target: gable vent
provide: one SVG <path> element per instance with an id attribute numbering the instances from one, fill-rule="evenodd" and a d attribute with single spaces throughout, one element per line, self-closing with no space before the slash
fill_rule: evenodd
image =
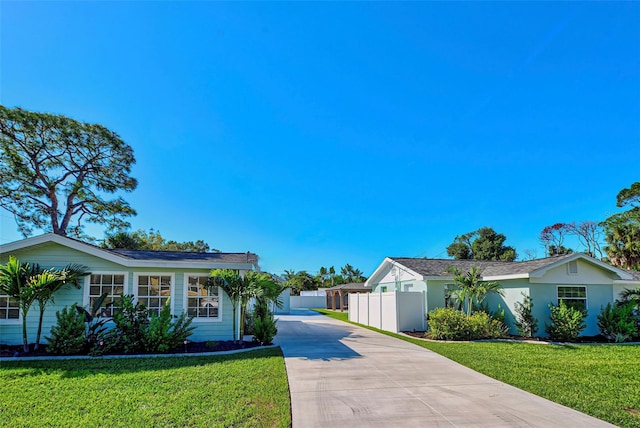
<path id="1" fill-rule="evenodd" d="M 569 262 L 567 267 L 568 269 L 568 274 L 573 275 L 578 274 L 578 268 L 577 261 L 572 261 L 570 262 Z"/>

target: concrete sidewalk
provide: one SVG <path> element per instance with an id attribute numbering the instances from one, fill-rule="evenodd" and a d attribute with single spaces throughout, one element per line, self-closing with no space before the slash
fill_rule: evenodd
<path id="1" fill-rule="evenodd" d="M 281 346 L 284 354 L 291 392 L 293 428 L 310 427 L 441 427 L 604 427 L 612 425 L 487 377 L 423 348 L 407 342 L 320 315 L 312 311 L 299 311 L 291 315 L 279 315 L 277 343 Z"/>

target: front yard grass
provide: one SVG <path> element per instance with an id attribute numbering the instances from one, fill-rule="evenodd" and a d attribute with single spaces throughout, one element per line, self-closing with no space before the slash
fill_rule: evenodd
<path id="1" fill-rule="evenodd" d="M 640 345 L 554 345 L 500 342 L 441 342 L 425 341 L 356 324 L 356 325 L 407 341 L 435 352 L 486 375 L 566 406 L 623 427 L 640 427 Z M 317 311 L 338 320 L 347 321 L 345 314 L 324 310 Z"/>
<path id="2" fill-rule="evenodd" d="M 93 427 L 104 426 L 166 426 L 197 427 L 204 426 L 229 427 L 287 427 L 291 425 L 289 390 L 283 357 L 279 347 L 222 356 L 76 360 L 14 361 L 0 361 L 0 427 L 82 426 Z"/>

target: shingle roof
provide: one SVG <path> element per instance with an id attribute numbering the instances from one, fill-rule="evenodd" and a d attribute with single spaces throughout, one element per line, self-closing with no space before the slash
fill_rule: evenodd
<path id="1" fill-rule="evenodd" d="M 347 284 L 342 284 L 331 287 L 326 289 L 327 290 L 333 290 L 354 291 L 371 291 L 370 287 L 365 287 L 365 283 L 345 283 Z"/>
<path id="2" fill-rule="evenodd" d="M 106 251 L 134 260 L 151 260 L 174 261 L 195 261 L 219 263 L 251 263 L 256 264 L 258 260 L 257 255 L 249 252 L 245 253 L 226 253 L 194 252 L 166 251 L 153 251 L 141 250 L 119 249 L 107 249 Z"/>
<path id="3" fill-rule="evenodd" d="M 424 276 L 452 276 L 450 269 L 457 268 L 464 272 L 468 271 L 472 266 L 480 266 L 483 276 L 492 276 L 522 274 L 530 273 L 536 270 L 573 256 L 573 254 L 565 255 L 520 262 L 512 262 L 467 260 L 434 259 L 416 258 L 407 258 L 389 257 L 393 260 Z"/>

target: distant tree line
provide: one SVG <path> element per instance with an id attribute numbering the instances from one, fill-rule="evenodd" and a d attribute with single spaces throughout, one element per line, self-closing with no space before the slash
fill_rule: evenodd
<path id="1" fill-rule="evenodd" d="M 165 251 L 206 252 L 221 252 L 217 249 L 213 248 L 202 240 L 180 242 L 165 239 L 159 231 L 155 231 L 152 227 L 148 232 L 142 229 L 131 232 L 127 231 L 121 231 L 111 234 L 107 234 L 104 241 L 99 245 L 103 248 L 113 248 L 142 250 Z"/>
<path id="2" fill-rule="evenodd" d="M 317 275 L 313 275 L 304 270 L 296 272 L 294 269 L 285 270 L 283 277 L 286 286 L 292 289 L 292 294 L 297 295 L 302 291 L 307 290 L 315 290 L 321 288 L 328 288 L 337 285 L 349 283 L 363 283 L 368 279 L 364 276 L 362 271 L 347 263 L 340 269 L 340 273 L 337 274 L 334 266 L 327 267 L 321 266 Z"/>

